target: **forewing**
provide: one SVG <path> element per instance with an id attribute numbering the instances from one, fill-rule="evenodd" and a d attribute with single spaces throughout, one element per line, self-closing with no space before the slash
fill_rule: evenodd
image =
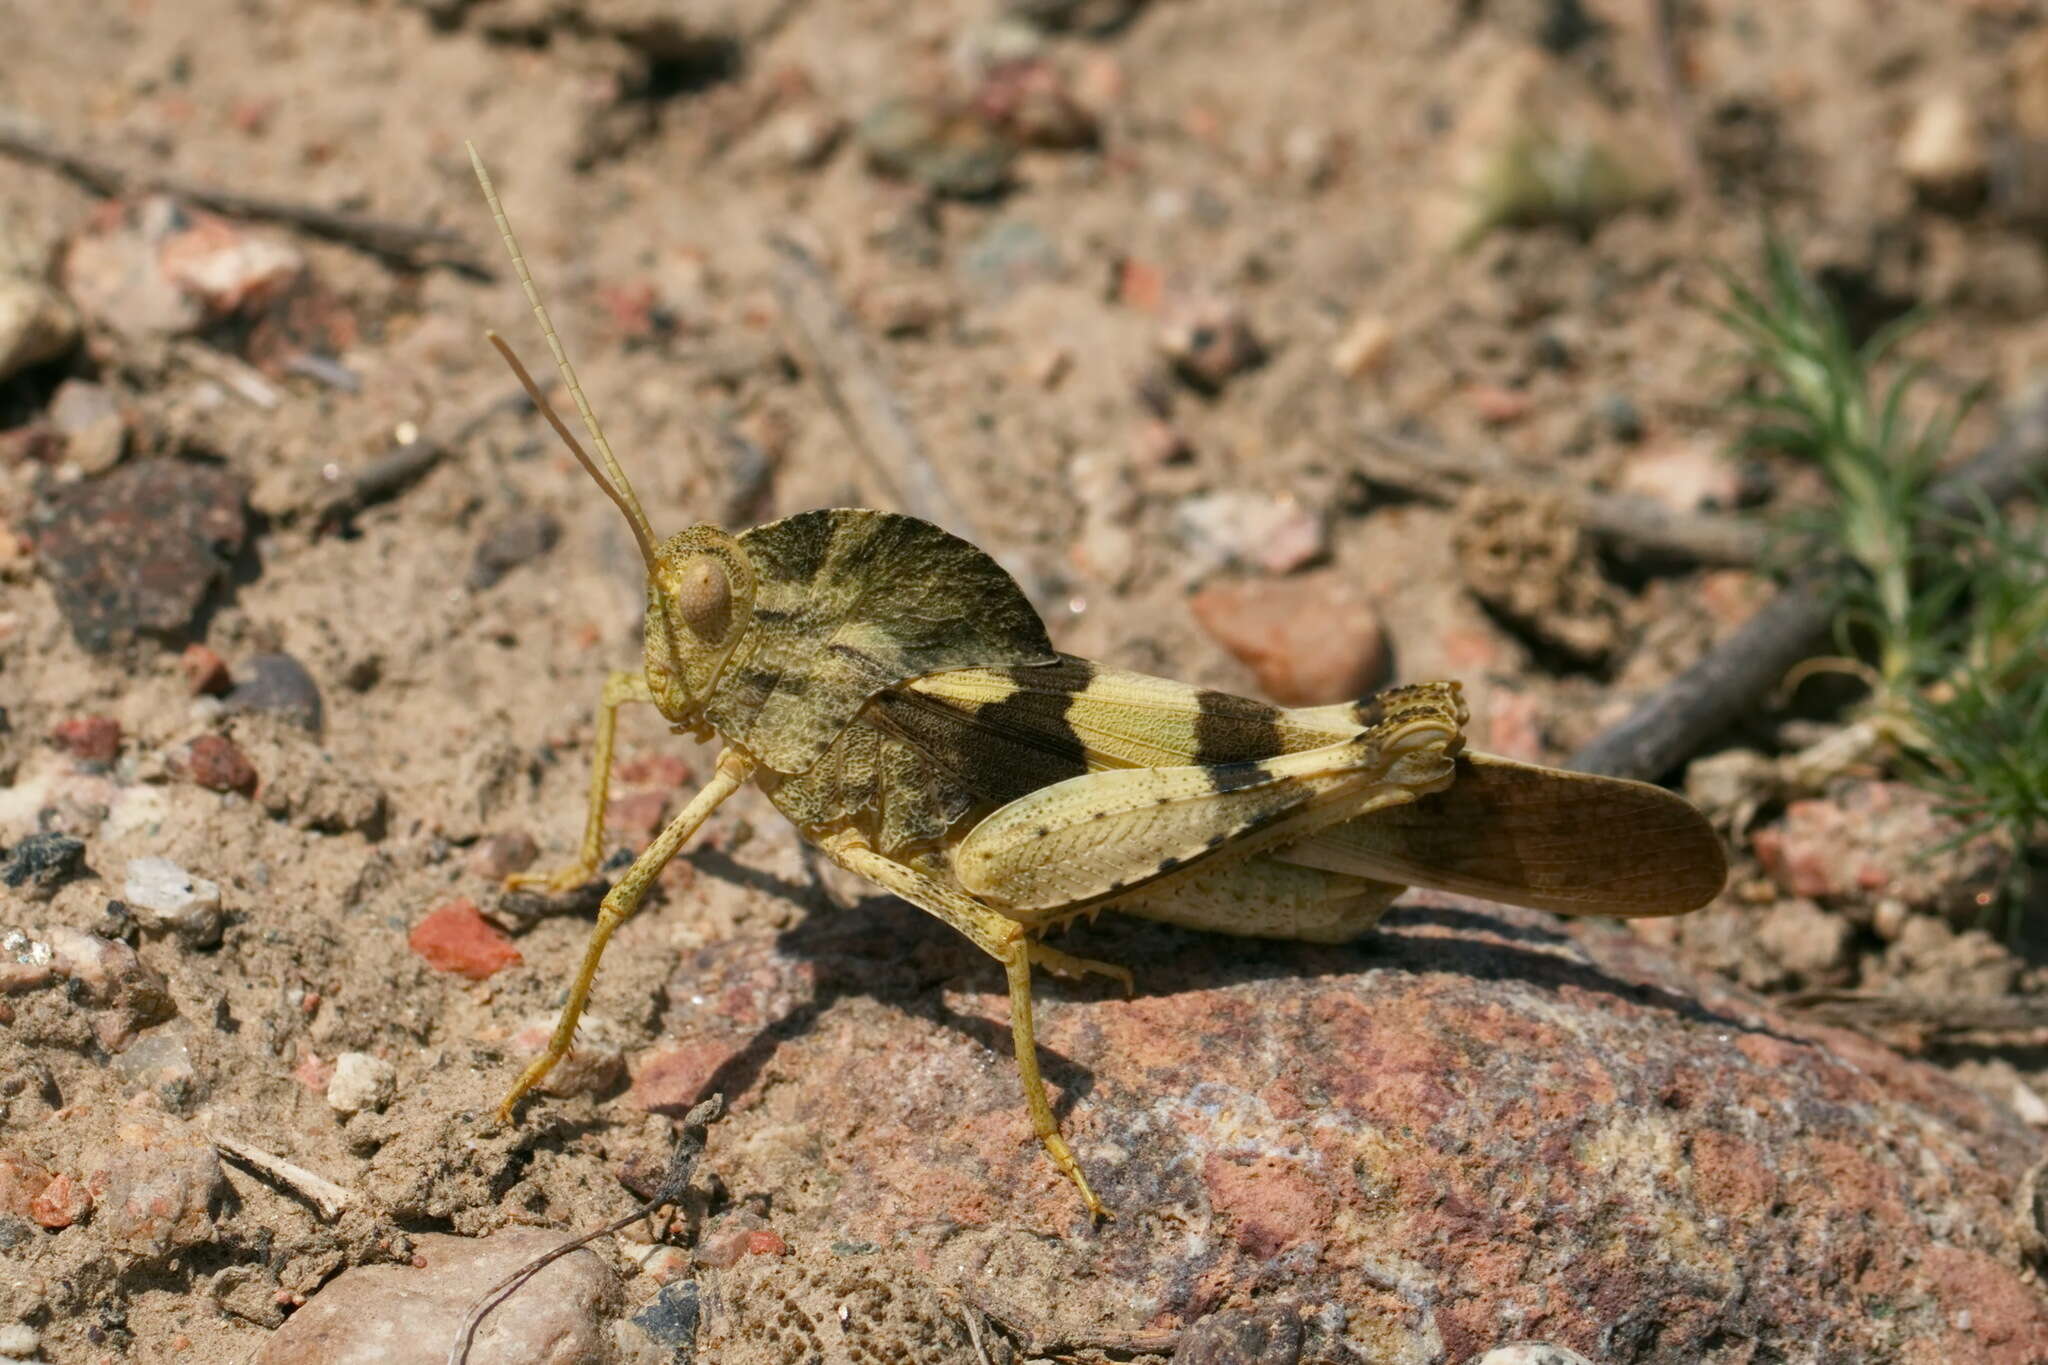
<path id="1" fill-rule="evenodd" d="M 1336 825 L 1271 855 L 1304 866 L 1461 893 L 1568 914 L 1620 916 L 1674 915 L 1697 909 L 1722 891 L 1728 872 L 1723 843 L 1704 817 L 1685 799 L 1654 785 L 1561 771 L 1468 751 L 1459 757 L 1450 786 L 1416 801 Z"/>
<path id="2" fill-rule="evenodd" d="M 807 771 L 880 690 L 926 673 L 981 665 L 1050 664 L 1056 658 L 1042 622 L 1014 580 L 979 548 L 917 518 L 860 509 L 834 509 L 800 514 L 753 529 L 739 538 L 758 574 L 750 644 L 726 666 L 705 712 L 714 725 L 773 770 L 791 775 Z"/>

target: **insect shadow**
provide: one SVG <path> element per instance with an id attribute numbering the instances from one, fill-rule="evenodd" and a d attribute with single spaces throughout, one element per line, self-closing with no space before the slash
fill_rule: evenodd
<path id="1" fill-rule="evenodd" d="M 1268 980 L 1297 980 L 1385 971 L 1413 974 L 1450 973 L 1481 980 L 1519 981 L 1552 996 L 1567 987 L 1675 1016 L 1690 1024 L 1728 1032 L 1761 1033 L 1799 1045 L 1812 1041 L 1762 1027 L 1757 1020 L 1714 1010 L 1680 991 L 1614 974 L 1585 959 L 1572 935 L 1523 920 L 1523 913 L 1396 903 L 1374 934 L 1337 945 L 1229 937 L 1110 914 L 1055 941 L 1083 955 L 1142 964 L 1136 975 L 1136 997 L 1161 997 Z M 848 906 L 829 906 L 818 889 L 741 863 L 722 850 L 705 846 L 691 856 L 701 874 L 732 881 L 804 906 L 808 913 L 776 937 L 777 951 L 809 964 L 815 989 L 714 1071 L 696 1096 L 747 1094 L 782 1044 L 805 1035 L 840 998 L 866 997 L 947 1029 L 999 1055 L 1010 1045 L 1004 1021 L 948 1009 L 940 987 L 951 983 L 995 994 L 1002 985 L 983 954 L 939 922 L 893 895 L 868 896 Z M 1054 1107 L 1064 1116 L 1094 1091 L 1094 1072 L 1040 1040 L 1049 1073 L 1062 1092 Z M 1047 1002 L 1116 998 L 1113 986 L 1050 979 Z"/>

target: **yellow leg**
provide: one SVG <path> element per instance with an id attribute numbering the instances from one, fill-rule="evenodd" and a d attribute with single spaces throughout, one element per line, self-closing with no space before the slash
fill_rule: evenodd
<path id="1" fill-rule="evenodd" d="M 1035 1133 L 1058 1169 L 1071 1180 L 1092 1216 L 1102 1219 L 1113 1217 L 1090 1188 L 1075 1156 L 1061 1134 L 1038 1065 L 1030 974 L 1034 962 L 1063 975 L 1101 974 L 1120 980 L 1128 992 L 1133 980 L 1126 968 L 1052 950 L 1031 938 L 1027 927 L 928 877 L 869 849 L 855 834 L 845 834 L 826 843 L 825 851 L 837 862 L 948 923 L 1004 965 L 1008 978 L 1015 1054 L 1025 1099 Z"/>
<path id="2" fill-rule="evenodd" d="M 500 1118 L 508 1122 L 517 1103 L 572 1049 L 578 1020 L 586 1004 L 605 949 L 613 932 L 636 913 L 646 892 L 665 865 L 719 805 L 743 784 L 754 768 L 754 760 L 739 749 L 727 748 L 722 752 L 710 781 L 636 859 L 604 897 L 597 921 L 556 1026 L 542 1055 L 525 1069 L 499 1107 Z"/>
<path id="3" fill-rule="evenodd" d="M 596 877 L 603 853 L 604 819 L 607 807 L 614 746 L 617 707 L 628 702 L 653 703 L 652 694 L 641 674 L 616 670 L 607 677 L 597 706 L 595 745 L 585 830 L 577 861 L 549 873 L 515 874 L 506 878 L 505 885 L 510 890 L 532 889 L 558 895 L 576 889 Z"/>

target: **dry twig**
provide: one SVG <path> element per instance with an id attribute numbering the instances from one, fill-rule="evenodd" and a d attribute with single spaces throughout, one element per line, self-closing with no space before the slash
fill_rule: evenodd
<path id="1" fill-rule="evenodd" d="M 211 1136 L 209 1140 L 219 1153 L 292 1192 L 311 1203 L 325 1220 L 332 1222 L 357 1201 L 354 1194 L 339 1184 L 275 1155 L 235 1139 Z"/>
<path id="2" fill-rule="evenodd" d="M 397 493 L 430 471 L 451 451 L 459 448 L 490 420 L 504 413 L 524 410 L 531 404 L 523 389 L 499 395 L 484 403 L 442 433 L 424 433 L 347 474 L 335 470 L 313 507 L 316 521 L 327 526 L 341 521 L 360 509 Z"/>
<path id="3" fill-rule="evenodd" d="M 1673 770 L 1774 688 L 1794 665 L 1809 656 L 1828 630 L 1834 611 L 1827 572 L 1811 569 L 1792 580 L 1752 618 L 1662 690 L 1643 701 L 1633 713 L 1573 755 L 1567 766 L 1590 773 L 1653 780 Z M 1933 507 L 1950 516 L 1965 516 L 1978 499 L 2005 503 L 2048 472 L 2048 384 L 2028 395 L 2009 413 L 2000 435 L 1958 470 L 1936 483 L 1929 495 Z"/>
<path id="4" fill-rule="evenodd" d="M 33 120 L 18 111 L 0 108 L 0 153 L 57 170 L 96 193 L 109 196 L 157 190 L 231 216 L 284 223 L 409 267 L 442 263 L 487 279 L 490 275 L 462 234 L 450 229 L 402 222 L 280 198 L 252 194 L 148 171 L 136 171 L 60 143 Z"/>

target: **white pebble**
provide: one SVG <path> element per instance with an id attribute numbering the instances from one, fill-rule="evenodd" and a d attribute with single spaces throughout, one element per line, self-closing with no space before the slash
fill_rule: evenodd
<path id="1" fill-rule="evenodd" d="M 210 880 L 194 877 L 178 864 L 166 858 L 152 856 L 133 859 L 128 863 L 122 897 L 146 930 L 173 933 L 192 946 L 203 947 L 219 942 L 224 919 L 219 886 Z"/>
<path id="2" fill-rule="evenodd" d="M 1567 1348 L 1548 1343 L 1530 1342 L 1518 1342 L 1493 1349 L 1478 1360 L 1474 1365 L 1591 1365 L 1587 1358 Z"/>
<path id="3" fill-rule="evenodd" d="M 337 1057 L 325 1094 L 330 1107 L 345 1117 L 367 1110 L 381 1110 L 393 1099 L 396 1087 L 395 1068 L 389 1062 L 366 1053 L 348 1052 Z"/>
<path id="4" fill-rule="evenodd" d="M 27 1324 L 17 1324 L 0 1325 L 0 1358 L 26 1360 L 35 1356 L 40 1346 L 39 1333 Z"/>

